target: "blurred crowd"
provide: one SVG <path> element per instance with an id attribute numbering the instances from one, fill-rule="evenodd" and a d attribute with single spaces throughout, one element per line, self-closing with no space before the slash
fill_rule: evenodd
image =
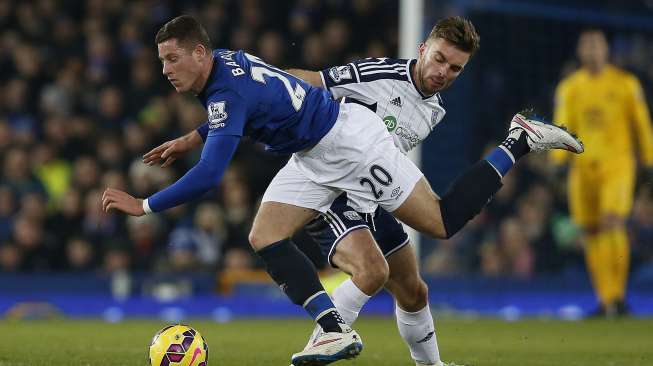
<path id="1" fill-rule="evenodd" d="M 206 119 L 206 111 L 192 97 L 176 94 L 162 76 L 153 39 L 156 31 L 166 20 L 184 12 L 199 16 L 217 48 L 243 49 L 276 66 L 318 69 L 363 57 L 397 55 L 398 2 L 389 0 L 205 1 L 0 0 L 0 272 L 145 270 L 150 271 L 211 271 L 258 266 L 246 239 L 257 203 L 271 177 L 287 158 L 264 154 L 261 147 L 244 142 L 218 188 L 199 201 L 158 214 L 136 218 L 102 211 L 100 198 L 105 187 L 116 187 L 143 198 L 171 183 L 192 166 L 199 156 L 199 150 L 164 169 L 143 165 L 141 155 L 159 144 L 194 129 Z M 529 276 L 538 271 L 559 271 L 570 265 L 582 266 L 582 239 L 566 213 L 564 189 L 552 184 L 542 156 L 531 157 L 505 178 L 504 186 L 488 209 L 453 239 L 424 248 L 424 271 L 439 274 L 478 272 L 491 275 Z M 634 249 L 644 261 L 653 258 L 653 202 L 647 189 L 641 189 L 631 222 Z M 306 242 L 308 252 L 316 250 Z"/>
<path id="2" fill-rule="evenodd" d="M 165 169 L 143 165 L 140 157 L 151 148 L 196 128 L 206 119 L 206 111 L 191 97 L 178 95 L 162 76 L 154 42 L 155 31 L 166 21 L 183 12 L 197 15 L 208 29 L 215 48 L 244 49 L 277 66 L 317 69 L 367 55 L 395 54 L 397 47 L 396 1 L 313 1 L 275 2 L 251 0 L 239 1 L 143 1 L 61 0 L 14 1 L 0 0 L 0 207 L 0 271 L 100 271 L 172 269 L 176 271 L 250 267 L 256 265 L 247 238 L 255 206 L 271 177 L 287 158 L 264 155 L 260 146 L 243 143 L 218 189 L 207 195 L 206 199 L 159 214 L 136 218 L 101 211 L 100 197 L 106 186 L 124 189 L 141 198 L 163 188 L 182 175 L 198 158 L 199 151 Z"/>
<path id="3" fill-rule="evenodd" d="M 503 186 L 486 209 L 451 239 L 438 242 L 424 249 L 423 272 L 439 275 L 453 275 L 465 273 L 478 273 L 489 276 L 511 276 L 528 279 L 537 273 L 582 272 L 585 265 L 583 247 L 585 243 L 580 230 L 570 218 L 566 200 L 567 194 L 566 180 L 552 172 L 544 155 L 531 155 L 519 163 L 516 168 L 503 179 Z M 653 186 L 641 184 L 636 197 L 633 213 L 628 223 L 632 249 L 633 268 L 637 269 L 642 265 L 653 265 Z"/>

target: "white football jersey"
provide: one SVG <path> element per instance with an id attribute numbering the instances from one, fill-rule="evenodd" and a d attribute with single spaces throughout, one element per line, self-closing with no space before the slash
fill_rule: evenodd
<path id="1" fill-rule="evenodd" d="M 439 92 L 431 96 L 426 96 L 421 93 L 412 79 L 410 72 L 410 66 L 416 63 L 415 59 L 366 58 L 352 62 L 346 65 L 333 67 L 320 72 L 323 84 L 332 94 L 334 99 L 345 98 L 346 102 L 356 102 L 364 105 L 371 109 L 382 119 L 393 138 L 396 146 L 403 152 L 407 152 L 423 141 L 443 118 L 446 113 Z"/>

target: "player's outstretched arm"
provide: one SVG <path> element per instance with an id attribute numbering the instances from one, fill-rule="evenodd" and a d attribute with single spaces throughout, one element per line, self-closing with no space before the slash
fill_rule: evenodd
<path id="1" fill-rule="evenodd" d="M 302 79 L 311 85 L 315 87 L 324 88 L 321 77 L 319 72 L 299 69 L 289 69 L 285 71 L 297 77 Z"/>
<path id="2" fill-rule="evenodd" d="M 105 211 L 115 209 L 134 216 L 139 216 L 145 213 L 162 211 L 197 198 L 216 186 L 219 182 L 238 145 L 240 136 L 218 135 L 208 138 L 203 150 L 200 161 L 175 183 L 144 200 L 137 199 L 122 191 L 108 188 L 103 196 L 103 207 Z M 136 206 L 140 205 L 140 209 Z"/>
<path id="3" fill-rule="evenodd" d="M 160 164 L 162 168 L 170 165 L 180 156 L 202 145 L 206 137 L 201 135 L 200 129 L 189 132 L 183 136 L 173 140 L 168 141 L 147 152 L 143 157 L 143 163 L 149 165 Z"/>

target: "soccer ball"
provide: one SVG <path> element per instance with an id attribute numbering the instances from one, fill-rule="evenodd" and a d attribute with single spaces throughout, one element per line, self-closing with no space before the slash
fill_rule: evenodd
<path id="1" fill-rule="evenodd" d="M 207 366 L 208 362 L 208 348 L 207 344 L 199 332 L 190 327 L 185 325 L 178 324 L 165 327 L 155 334 L 149 348 L 149 358 L 151 366 Z"/>

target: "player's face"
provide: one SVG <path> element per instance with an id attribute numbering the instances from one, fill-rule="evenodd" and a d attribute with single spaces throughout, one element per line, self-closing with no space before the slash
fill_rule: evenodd
<path id="1" fill-rule="evenodd" d="M 608 59 L 609 49 L 607 41 L 604 34 L 599 31 L 588 31 L 581 34 L 578 44 L 578 55 L 582 65 L 594 69 L 598 69 L 607 63 Z"/>
<path id="2" fill-rule="evenodd" d="M 470 57 L 469 53 L 461 50 L 456 47 L 450 42 L 441 38 L 429 39 L 426 43 L 419 45 L 419 55 L 416 67 L 416 81 L 423 94 L 430 95 L 443 90 L 450 86 L 453 82 L 463 70 Z"/>
<path id="3" fill-rule="evenodd" d="M 162 72 L 178 92 L 185 92 L 190 91 L 199 92 L 203 88 L 201 77 L 202 73 L 204 50 L 203 46 L 199 45 L 193 50 L 189 50 L 182 47 L 178 44 L 177 40 L 172 38 L 158 44 L 158 56 L 162 64 Z"/>

